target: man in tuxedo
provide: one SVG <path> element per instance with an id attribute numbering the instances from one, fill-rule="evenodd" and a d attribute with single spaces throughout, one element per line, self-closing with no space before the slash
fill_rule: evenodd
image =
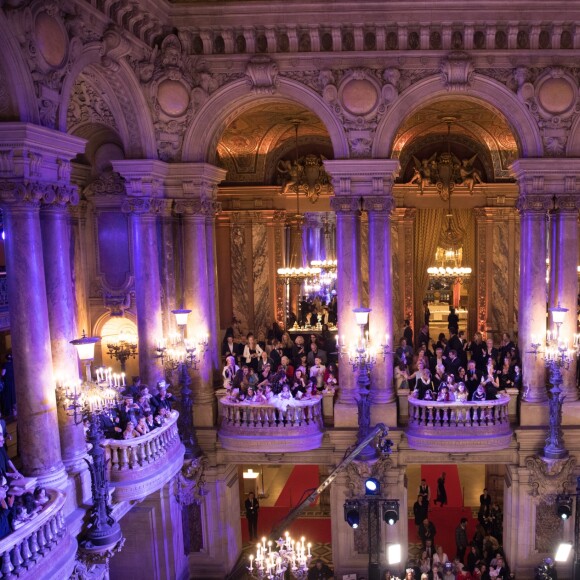
<path id="1" fill-rule="evenodd" d="M 458 357 L 457 352 L 454 348 L 449 351 L 449 356 L 446 360 L 445 368 L 447 374 L 453 374 L 457 382 L 459 375 L 459 369 L 461 365 L 460 359 Z"/>
<path id="2" fill-rule="evenodd" d="M 423 545 L 423 550 L 426 550 L 427 546 L 427 542 L 430 542 L 430 546 L 432 547 L 435 545 L 435 541 L 436 529 L 433 523 L 426 517 L 423 521 L 419 528 L 418 533 Z"/>
<path id="3" fill-rule="evenodd" d="M 257 539 L 258 535 L 257 530 L 259 503 L 255 496 L 254 492 L 250 492 L 247 499 L 245 501 L 245 505 L 246 517 L 248 521 L 249 537 L 250 541 Z"/>

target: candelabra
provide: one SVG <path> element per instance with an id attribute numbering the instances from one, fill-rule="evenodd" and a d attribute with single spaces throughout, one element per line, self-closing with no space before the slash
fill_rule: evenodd
<path id="1" fill-rule="evenodd" d="M 352 367 L 352 371 L 357 373 L 358 399 L 358 422 L 359 428 L 357 442 L 364 440 L 370 431 L 370 374 L 376 362 L 377 351 L 370 342 L 368 331 L 365 331 L 371 309 L 361 307 L 353 310 L 359 328 L 357 341 L 348 347 L 343 340 L 341 344 L 337 335 L 337 350 L 341 359 L 347 360 Z M 360 455 L 360 460 L 370 460 L 377 456 L 376 448 L 369 443 Z M 384 358 L 390 353 L 388 344 L 379 345 Z M 388 335 L 386 335 L 387 342 L 388 343 Z"/>
<path id="2" fill-rule="evenodd" d="M 290 571 L 294 578 L 306 578 L 308 574 L 308 567 L 311 557 L 311 544 L 306 542 L 304 537 L 297 541 L 291 538 L 289 532 L 286 532 L 284 538 L 280 538 L 276 541 L 277 547 L 272 550 L 273 544 L 272 540 L 267 542 L 264 536 L 261 543 L 256 544 L 256 555 L 250 555 L 249 560 L 250 564 L 247 568 L 252 578 L 272 580 L 283 580 L 286 576 L 286 572 Z"/>
<path id="3" fill-rule="evenodd" d="M 562 407 L 565 397 L 562 392 L 561 387 L 563 383 L 562 370 L 568 370 L 576 355 L 580 344 L 580 335 L 575 335 L 573 341 L 573 348 L 569 348 L 568 339 L 560 335 L 560 329 L 568 309 L 559 305 L 549 309 L 552 315 L 552 319 L 555 325 L 555 330 L 546 332 L 546 346 L 544 350 L 540 350 L 542 342 L 536 335 L 532 335 L 531 352 L 535 356 L 540 354 L 549 373 L 549 381 L 552 386 L 550 390 L 549 409 L 549 432 L 544 449 L 544 457 L 551 460 L 562 459 L 568 457 L 568 450 L 564 447 L 562 427 Z"/>
<path id="4" fill-rule="evenodd" d="M 126 369 L 126 362 L 130 357 L 135 358 L 138 353 L 137 349 L 138 345 L 138 341 L 136 336 L 125 333 L 121 333 L 117 337 L 116 341 L 108 343 L 107 342 L 108 354 L 111 358 L 117 359 L 120 363 L 122 372 L 124 373 Z"/>
<path id="5" fill-rule="evenodd" d="M 179 376 L 181 412 L 178 421 L 178 428 L 181 438 L 186 450 L 184 459 L 188 460 L 197 457 L 202 453 L 196 438 L 193 422 L 193 406 L 191 384 L 191 379 L 189 375 L 189 369 L 197 370 L 197 366 L 207 350 L 209 339 L 208 334 L 203 334 L 193 341 L 188 340 L 184 336 L 188 316 L 192 310 L 184 309 L 179 309 L 171 312 L 175 315 L 177 325 L 180 329 L 179 333 L 172 334 L 169 338 L 162 338 L 157 341 L 156 354 L 168 372 L 177 371 Z"/>
<path id="6" fill-rule="evenodd" d="M 209 339 L 208 335 L 202 335 L 196 340 L 185 339 L 182 332 L 173 334 L 166 338 L 162 338 L 157 341 L 156 352 L 158 357 L 167 370 L 177 370 L 183 365 L 190 369 L 197 370 L 197 366 L 207 350 Z"/>
<path id="7" fill-rule="evenodd" d="M 109 502 L 109 489 L 105 451 L 101 445 L 103 439 L 102 418 L 119 402 L 119 392 L 111 387 L 110 372 L 103 376 L 101 382 L 92 382 L 90 364 L 94 357 L 94 345 L 100 338 L 84 336 L 70 342 L 77 347 L 79 358 L 87 366 L 87 379 L 84 383 L 77 379 L 60 382 L 57 386 L 58 399 L 62 402 L 68 415 L 72 417 L 75 425 L 86 422 L 88 426 L 86 437 L 89 444 L 89 460 L 87 460 L 91 477 L 91 484 L 93 504 L 91 508 L 88 529 L 82 544 L 83 550 L 114 553 L 122 548 L 123 540 L 121 528 L 111 515 L 112 511 Z"/>

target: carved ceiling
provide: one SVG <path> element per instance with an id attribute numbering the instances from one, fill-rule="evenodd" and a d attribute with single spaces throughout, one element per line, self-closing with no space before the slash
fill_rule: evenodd
<path id="1" fill-rule="evenodd" d="M 463 156 L 476 153 L 489 181 L 510 179 L 509 166 L 518 156 L 518 145 L 512 131 L 507 122 L 497 111 L 466 99 L 449 98 L 436 101 L 416 111 L 403 122 L 395 138 L 393 148 L 393 157 L 400 158 L 402 169 L 401 174 L 403 182 L 408 177 L 409 167 L 412 163 L 412 156 L 417 154 L 426 147 L 433 149 L 435 144 L 441 151 L 441 145 L 447 142 L 447 119 L 452 118 L 450 142 L 454 151 Z"/>
<path id="2" fill-rule="evenodd" d="M 312 153 L 321 153 L 327 157 L 333 158 L 331 144 L 325 127 L 318 117 L 306 109 L 293 104 L 279 102 L 259 105 L 243 113 L 228 126 L 221 137 L 217 148 L 220 165 L 228 171 L 227 182 L 260 183 L 275 184 L 275 167 L 280 159 L 295 159 L 295 134 L 294 121 L 299 121 L 298 134 L 299 154 Z"/>

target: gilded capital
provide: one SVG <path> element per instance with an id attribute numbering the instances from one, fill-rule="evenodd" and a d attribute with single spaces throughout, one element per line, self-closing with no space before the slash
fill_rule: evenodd
<path id="1" fill-rule="evenodd" d="M 338 214 L 353 214 L 357 212 L 360 212 L 361 208 L 360 198 L 353 196 L 343 196 L 335 197 L 330 200 L 331 207 L 334 212 Z"/>
<path id="2" fill-rule="evenodd" d="M 394 198 L 390 196 L 366 196 L 363 201 L 363 205 L 364 209 L 370 213 L 382 213 L 390 215 L 393 211 L 396 205 Z"/>
<path id="3" fill-rule="evenodd" d="M 521 195 L 516 202 L 516 207 L 521 214 L 526 213 L 539 213 L 544 214 L 553 206 L 553 202 L 549 195 L 531 195 Z"/>

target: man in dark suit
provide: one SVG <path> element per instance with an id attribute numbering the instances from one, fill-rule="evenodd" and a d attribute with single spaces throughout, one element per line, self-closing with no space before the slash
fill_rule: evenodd
<path id="1" fill-rule="evenodd" d="M 254 492 L 250 492 L 247 499 L 245 501 L 245 505 L 246 517 L 248 521 L 248 526 L 250 541 L 257 539 L 258 535 L 257 530 L 259 503 L 255 496 Z"/>
<path id="2" fill-rule="evenodd" d="M 446 373 L 454 376 L 457 382 L 459 375 L 459 369 L 461 365 L 460 359 L 458 358 L 456 349 L 449 350 L 449 356 L 446 360 L 445 365 Z"/>

